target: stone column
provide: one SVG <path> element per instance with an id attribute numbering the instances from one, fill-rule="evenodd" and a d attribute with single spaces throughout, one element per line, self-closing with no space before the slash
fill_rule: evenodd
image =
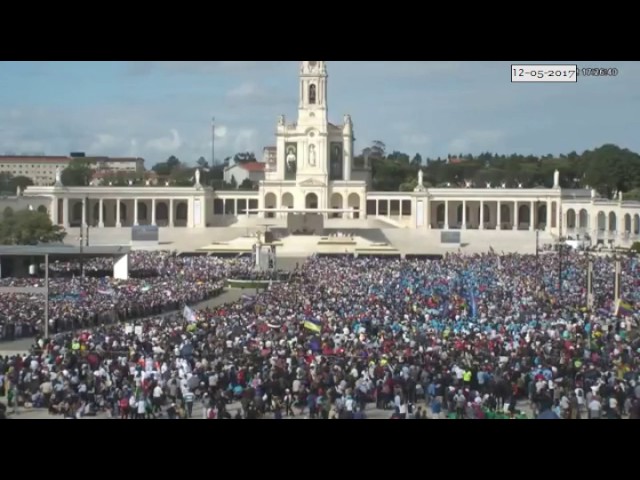
<path id="1" fill-rule="evenodd" d="M 156 200 L 157 199 L 153 198 L 151 200 L 151 220 L 150 224 L 155 226 L 156 224 Z"/>
<path id="2" fill-rule="evenodd" d="M 69 228 L 69 200 L 66 196 L 63 199 L 63 224 L 64 228 Z"/>
<path id="3" fill-rule="evenodd" d="M 484 216 L 484 201 L 480 201 L 479 220 L 479 230 L 484 230 L 484 225 L 485 221 Z"/>
<path id="4" fill-rule="evenodd" d="M 497 203 L 497 230 L 501 230 L 502 228 L 502 216 L 501 203 L 499 200 Z"/>
<path id="5" fill-rule="evenodd" d="M 121 199 L 119 198 L 117 199 L 116 200 L 116 220 L 115 225 L 118 229 L 122 226 L 121 221 Z"/>
<path id="6" fill-rule="evenodd" d="M 98 220 L 98 225 L 101 229 L 102 228 L 104 227 L 104 217 L 103 219 L 104 212 L 103 214 L 104 206 L 104 201 L 101 197 L 99 200 L 99 206 L 98 211 L 99 209 Z"/>
<path id="7" fill-rule="evenodd" d="M 536 203 L 532 201 L 531 203 L 530 210 L 530 223 L 529 230 L 532 231 L 535 229 L 538 222 L 536 221 L 537 215 L 537 205 Z"/>
<path id="8" fill-rule="evenodd" d="M 462 230 L 466 230 L 467 226 L 467 221 L 466 208 L 467 204 L 466 200 L 463 200 L 462 203 L 462 224 L 461 228 Z"/>
<path id="9" fill-rule="evenodd" d="M 87 201 L 86 197 L 82 199 L 82 208 L 81 223 L 81 227 L 83 227 L 84 228 L 87 224 Z"/>
<path id="10" fill-rule="evenodd" d="M 375 200 L 375 215 L 378 216 L 379 216 L 379 200 Z"/>
<path id="11" fill-rule="evenodd" d="M 391 216 L 391 200 L 387 200 L 387 215 L 386 213 L 387 218 L 390 218 Z M 348 199 L 347 202 L 348 204 Z"/>
<path id="12" fill-rule="evenodd" d="M 133 200 L 133 223 L 134 225 L 138 225 L 138 200 L 139 199 L 135 198 Z"/>
<path id="13" fill-rule="evenodd" d="M 445 200 L 444 205 L 445 206 L 444 213 L 444 223 L 443 228 L 446 230 L 450 229 L 449 228 L 449 202 Z"/>
<path id="14" fill-rule="evenodd" d="M 175 219 L 174 212 L 174 201 L 172 197 L 169 201 L 169 217 L 168 219 L 169 223 L 169 227 L 174 227 L 174 217 Z"/>
<path id="15" fill-rule="evenodd" d="M 59 225 L 59 202 L 57 196 L 53 196 L 51 203 L 50 216 L 53 225 Z"/>
<path id="16" fill-rule="evenodd" d="M 519 222 L 519 214 L 518 203 L 516 200 L 514 203 L 512 218 L 513 216 L 513 222 L 512 229 L 514 230 L 518 230 Z"/>

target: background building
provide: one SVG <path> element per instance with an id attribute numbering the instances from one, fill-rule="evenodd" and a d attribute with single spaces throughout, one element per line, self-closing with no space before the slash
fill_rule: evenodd
<path id="1" fill-rule="evenodd" d="M 6 155 L 0 156 L 0 173 L 8 174 L 14 177 L 23 176 L 31 179 L 36 186 L 48 186 L 54 184 L 56 171 L 59 167 L 65 169 L 73 159 L 80 159 L 86 161 L 95 169 L 99 171 L 106 171 L 139 173 L 144 172 L 144 159 L 140 158 L 116 157 L 101 156 L 97 157 L 87 157 L 83 152 L 73 152 L 68 156 L 56 156 Z"/>
<path id="2" fill-rule="evenodd" d="M 265 179 L 265 171 L 266 163 L 258 162 L 245 162 L 243 163 L 238 163 L 225 168 L 224 173 L 224 181 L 230 184 L 234 178 L 237 186 L 241 185 L 247 178 L 255 184 Z"/>

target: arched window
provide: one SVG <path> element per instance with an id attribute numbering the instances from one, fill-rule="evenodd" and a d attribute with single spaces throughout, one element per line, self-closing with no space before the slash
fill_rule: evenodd
<path id="1" fill-rule="evenodd" d="M 316 88 L 315 84 L 311 84 L 309 87 L 309 104 L 315 104 L 316 102 Z"/>

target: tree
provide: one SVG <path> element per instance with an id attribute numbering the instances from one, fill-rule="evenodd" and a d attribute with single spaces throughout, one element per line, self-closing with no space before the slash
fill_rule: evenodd
<path id="1" fill-rule="evenodd" d="M 411 161 L 411 165 L 414 166 L 418 167 L 422 165 L 423 161 L 421 155 L 418 153 L 416 153 L 414 157 L 413 157 Z"/>
<path id="2" fill-rule="evenodd" d="M 167 176 L 171 175 L 174 171 L 182 166 L 181 161 L 176 157 L 172 155 L 164 162 L 160 162 L 153 166 L 152 169 L 155 172 L 160 176 Z"/>
<path id="3" fill-rule="evenodd" d="M 204 170 L 209 168 L 209 163 L 205 158 L 201 156 L 197 161 L 196 164 L 198 167 L 199 168 Z"/>
<path id="4" fill-rule="evenodd" d="M 241 152 L 243 153 L 238 153 L 234 156 L 233 160 L 235 164 L 244 163 L 248 163 L 255 162 L 256 160 L 255 154 L 252 152 Z"/>
<path id="5" fill-rule="evenodd" d="M 17 176 L 10 179 L 9 184 L 12 191 L 17 191 L 18 186 L 22 192 L 26 187 L 34 185 L 34 183 L 32 179 L 28 177 L 24 176 Z"/>
<path id="6" fill-rule="evenodd" d="M 587 165 L 584 180 L 601 194 L 610 199 L 618 192 L 626 192 L 640 185 L 640 155 L 612 144 L 606 144 L 592 151 L 585 152 L 582 156 Z"/>
<path id="7" fill-rule="evenodd" d="M 89 184 L 93 176 L 93 170 L 87 161 L 80 158 L 74 158 L 62 172 L 61 178 L 63 185 L 70 186 L 85 186 Z"/>
<path id="8" fill-rule="evenodd" d="M 243 190 L 253 190 L 254 188 L 254 184 L 249 178 L 245 178 L 240 184 L 238 187 L 238 189 Z"/>
<path id="9" fill-rule="evenodd" d="M 23 210 L 7 215 L 7 211 L 5 208 L 5 215 L 0 224 L 0 244 L 7 245 L 35 245 L 41 243 L 58 243 L 64 240 L 66 233 L 63 228 L 57 225 L 53 225 L 48 214 L 39 211 Z"/>

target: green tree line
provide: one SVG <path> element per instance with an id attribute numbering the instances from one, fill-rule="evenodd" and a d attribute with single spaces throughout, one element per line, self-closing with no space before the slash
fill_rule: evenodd
<path id="1" fill-rule="evenodd" d="M 628 199 L 640 199 L 640 155 L 628 149 L 609 144 L 579 154 L 575 151 L 567 154 L 541 156 L 513 154 L 502 154 L 487 152 L 476 155 L 468 154 L 449 155 L 445 158 L 424 158 L 418 153 L 412 155 L 399 151 L 389 151 L 383 141 L 375 141 L 354 158 L 354 168 L 362 168 L 367 164 L 371 166 L 373 191 L 411 191 L 416 186 L 418 169 L 423 169 L 426 187 L 465 186 L 468 181 L 475 187 L 485 188 L 488 183 L 495 187 L 504 184 L 509 187 L 552 187 L 555 169 L 560 172 L 560 183 L 563 188 L 594 188 L 605 198 L 612 198 L 619 192 L 623 192 Z M 220 189 L 252 189 L 256 187 L 248 180 L 239 185 L 235 182 L 225 183 L 223 179 L 224 170 L 228 165 L 256 161 L 255 153 L 243 152 L 227 157 L 222 164 L 211 165 L 202 156 L 192 166 L 184 163 L 174 155 L 151 168 L 162 180 L 178 186 L 193 185 L 194 171 L 198 167 L 201 172 L 201 184 Z M 92 176 L 91 166 L 81 159 L 74 159 L 62 175 L 63 184 L 71 186 L 88 184 Z M 115 173 L 108 182 L 116 186 L 142 182 L 142 174 Z"/>

